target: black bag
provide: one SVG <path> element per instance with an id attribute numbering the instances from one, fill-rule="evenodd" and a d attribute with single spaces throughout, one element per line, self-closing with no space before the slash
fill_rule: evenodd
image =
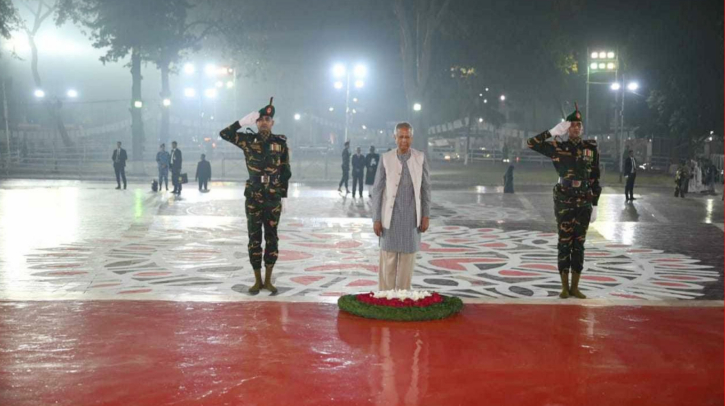
<path id="1" fill-rule="evenodd" d="M 151 186 L 151 188 L 153 192 L 157 192 L 159 189 L 159 185 L 157 181 L 155 180 L 153 180 Z"/>
<path id="2" fill-rule="evenodd" d="M 179 181 L 181 184 L 185 184 L 188 183 L 188 177 L 186 173 L 181 173 L 179 177 Z"/>

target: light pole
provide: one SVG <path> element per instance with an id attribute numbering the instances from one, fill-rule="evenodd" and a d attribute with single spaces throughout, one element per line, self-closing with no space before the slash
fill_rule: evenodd
<path id="1" fill-rule="evenodd" d="M 614 73 L 616 82 L 617 78 L 619 65 L 618 53 L 611 50 L 597 50 L 591 51 L 587 47 L 587 67 L 586 90 L 586 99 L 585 116 L 587 120 L 590 120 L 589 112 L 590 100 L 590 84 L 607 85 L 610 83 L 604 82 L 591 82 L 590 76 L 595 73 Z"/>
<path id="2" fill-rule="evenodd" d="M 615 82 L 610 85 L 610 89 L 617 92 L 622 89 L 621 100 L 621 105 L 619 111 L 619 119 L 616 124 L 617 126 L 616 133 L 618 140 L 618 146 L 620 173 L 620 181 L 621 183 L 624 155 L 624 151 L 623 147 L 624 143 L 624 122 L 625 100 L 626 90 L 637 95 L 636 91 L 639 87 L 639 84 L 634 81 L 628 83 L 625 90 L 619 82 Z M 624 73 L 622 76 L 622 81 L 624 84 L 625 78 Z"/>
<path id="3" fill-rule="evenodd" d="M 353 70 L 352 75 L 349 68 L 343 64 L 337 64 L 333 66 L 333 74 L 336 79 L 341 79 L 344 77 L 345 83 L 339 80 L 334 83 L 334 87 L 339 90 L 345 87 L 345 115 L 344 142 L 348 141 L 349 137 L 350 107 L 349 108 L 350 96 L 350 92 L 351 76 L 354 75 L 355 79 L 354 86 L 359 89 L 364 87 L 364 82 L 362 79 L 367 75 L 367 68 L 363 65 L 356 65 Z"/>

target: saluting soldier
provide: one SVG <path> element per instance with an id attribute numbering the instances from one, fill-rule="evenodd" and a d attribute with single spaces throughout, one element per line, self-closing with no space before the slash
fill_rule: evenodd
<path id="1" fill-rule="evenodd" d="M 272 271 L 278 257 L 278 237 L 277 230 L 282 209 L 281 199 L 287 197 L 288 183 L 291 176 L 288 148 L 285 135 L 271 133 L 274 123 L 275 109 L 270 98 L 270 103 L 259 111 L 251 113 L 220 132 L 220 136 L 243 150 L 249 175 L 245 188 L 245 209 L 249 239 L 248 248 L 249 257 L 255 276 L 255 284 L 249 288 L 249 293 L 257 293 L 263 288 L 273 293 L 277 292 L 271 281 Z M 248 128 L 246 132 L 238 133 L 238 129 L 254 123 L 257 127 L 257 133 Z M 263 258 L 265 266 L 265 278 L 263 283 L 261 276 L 261 268 Z M 263 228 L 265 241 L 264 256 L 261 245 Z"/>
<path id="2" fill-rule="evenodd" d="M 552 129 L 529 139 L 527 143 L 528 147 L 552 159 L 555 168 L 559 175 L 559 180 L 553 191 L 558 234 L 558 268 L 562 285 L 561 298 L 567 298 L 571 295 L 584 300 L 585 296 L 578 287 L 584 262 L 584 245 L 589 224 L 595 220 L 598 201 L 601 193 L 599 165 L 599 155 L 596 140 L 582 140 L 581 135 L 583 131 L 582 116 L 577 107 L 576 111 Z M 559 137 L 568 133 L 568 140 L 562 141 Z M 571 286 L 569 286 L 569 273 L 571 269 L 572 276 Z M 554 140 L 548 141 L 553 136 Z"/>

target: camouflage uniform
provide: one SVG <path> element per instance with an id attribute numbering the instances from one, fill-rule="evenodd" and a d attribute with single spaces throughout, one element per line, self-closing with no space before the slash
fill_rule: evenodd
<path id="1" fill-rule="evenodd" d="M 241 128 L 239 122 L 235 122 L 220 132 L 220 136 L 243 150 L 250 179 L 246 181 L 244 194 L 246 198 L 245 205 L 249 241 L 248 250 L 251 264 L 254 269 L 261 269 L 263 255 L 261 245 L 263 228 L 265 240 L 264 259 L 265 266 L 273 266 L 278 258 L 278 240 L 277 229 L 280 219 L 282 207 L 281 198 L 287 197 L 288 182 L 291 176 L 290 159 L 285 135 L 252 133 L 250 129 L 245 133 L 236 132 Z"/>
<path id="2" fill-rule="evenodd" d="M 560 273 L 568 273 L 570 269 L 579 275 L 582 271 L 584 260 L 584 245 L 592 211 L 592 205 L 597 206 L 601 191 L 599 183 L 599 156 L 596 141 L 579 139 L 575 141 L 560 141 L 546 142 L 551 136 L 548 130 L 526 141 L 528 147 L 546 156 L 550 157 L 560 177 L 560 182 L 553 188 L 555 212 L 558 229 L 558 269 Z"/>

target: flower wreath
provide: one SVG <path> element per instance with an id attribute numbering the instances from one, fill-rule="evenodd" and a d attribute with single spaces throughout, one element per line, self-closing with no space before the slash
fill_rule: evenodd
<path id="1" fill-rule="evenodd" d="M 418 321 L 442 319 L 453 315 L 461 311 L 463 304 L 460 298 L 441 295 L 435 292 L 419 291 L 392 290 L 341 296 L 338 301 L 338 305 L 341 310 L 361 317 L 385 320 L 402 321 Z"/>

